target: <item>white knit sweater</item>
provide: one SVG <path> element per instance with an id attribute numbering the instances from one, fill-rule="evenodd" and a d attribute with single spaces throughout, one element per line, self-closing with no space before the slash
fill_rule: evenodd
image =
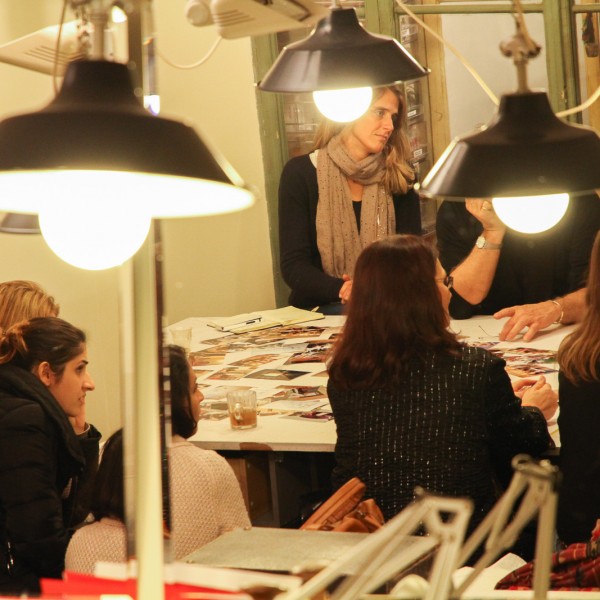
<path id="1" fill-rule="evenodd" d="M 225 459 L 213 451 L 202 449 L 178 436 L 174 436 L 172 446 L 169 453 L 172 515 L 172 541 L 174 559 L 178 560 L 224 533 L 237 527 L 249 527 L 250 523 L 238 481 Z M 127 559 L 125 527 L 120 521 L 105 518 L 79 529 L 73 536 L 67 550 L 65 565 L 67 570 L 85 573 L 93 573 L 96 561 L 123 562 Z"/>

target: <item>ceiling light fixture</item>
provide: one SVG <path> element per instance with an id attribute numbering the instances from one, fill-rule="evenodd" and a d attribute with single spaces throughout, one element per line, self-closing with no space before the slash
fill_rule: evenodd
<path id="1" fill-rule="evenodd" d="M 422 67 L 410 53 L 395 39 L 370 33 L 360 24 L 355 10 L 339 8 L 334 3 L 328 16 L 320 21 L 307 38 L 286 46 L 258 86 L 263 91 L 294 93 L 313 92 L 316 105 L 328 118 L 339 121 L 352 121 L 365 112 L 371 101 L 371 94 L 365 94 L 365 88 L 389 85 L 399 82 L 418 78 L 428 74 L 428 69 Z M 348 90 L 358 88 L 363 96 L 362 104 L 354 111 L 341 115 L 339 111 L 350 103 L 347 98 Z M 322 101 L 323 96 L 332 108 L 328 109 Z M 336 93 L 347 94 L 343 99 L 336 98 Z"/>
<path id="2" fill-rule="evenodd" d="M 539 53 L 539 48 L 528 35 L 518 1 L 514 0 L 517 34 L 501 45 L 502 52 L 507 56 L 511 56 L 517 69 L 518 87 L 516 92 L 502 97 L 497 113 L 491 121 L 478 132 L 456 138 L 438 160 L 423 181 L 419 191 L 427 196 L 436 196 L 452 199 L 477 198 L 491 198 L 496 210 L 506 224 L 514 230 L 529 233 L 543 231 L 558 223 L 567 209 L 566 194 L 581 194 L 600 188 L 600 137 L 592 128 L 565 123 L 555 116 L 545 92 L 528 89 L 526 68 L 528 60 Z M 541 220 L 542 212 L 551 204 L 555 209 L 553 219 Z M 531 197 L 535 205 L 526 207 Z"/>

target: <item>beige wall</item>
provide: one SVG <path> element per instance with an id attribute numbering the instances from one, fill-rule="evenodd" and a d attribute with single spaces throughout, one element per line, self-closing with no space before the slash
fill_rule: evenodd
<path id="1" fill-rule="evenodd" d="M 178 70 L 159 61 L 158 82 L 164 115 L 186 121 L 193 126 L 223 154 L 246 181 L 258 189 L 259 197 L 255 206 L 238 214 L 164 222 L 163 229 L 166 321 L 171 323 L 189 316 L 224 315 L 274 307 L 274 299 L 266 206 L 263 193 L 264 183 L 252 71 L 250 40 L 224 41 L 206 64 L 191 71 Z M 121 425 L 118 296 L 118 274 L 115 269 L 102 272 L 84 272 L 61 262 L 45 245 L 41 237 L 0 234 L 0 281 L 15 278 L 36 280 L 56 297 L 62 307 L 61 316 L 83 328 L 89 336 L 90 369 L 98 387 L 88 400 L 88 417 L 107 435 Z M 184 1 L 155 0 L 155 14 L 161 52 L 174 62 L 188 64 L 202 57 L 217 36 L 214 26 L 197 29 L 188 24 L 183 15 Z M 52 98 L 51 77 L 0 63 L 0 116 L 37 109 Z M 60 0 L 3 0 L 0 4 L 0 44 L 59 20 Z"/>

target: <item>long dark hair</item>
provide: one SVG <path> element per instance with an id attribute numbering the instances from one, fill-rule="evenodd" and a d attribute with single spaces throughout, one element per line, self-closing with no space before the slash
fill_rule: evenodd
<path id="1" fill-rule="evenodd" d="M 397 235 L 372 243 L 363 250 L 357 261 L 345 327 L 335 346 L 329 369 L 330 380 L 338 389 L 366 389 L 374 387 L 388 387 L 401 380 L 407 369 L 409 361 L 416 360 L 423 361 L 430 351 L 445 351 L 451 353 L 460 346 L 455 335 L 448 330 L 448 316 L 442 304 L 435 278 L 437 256 L 434 247 L 421 237 L 410 235 Z"/>
<path id="2" fill-rule="evenodd" d="M 600 361 L 600 337 L 598 333 L 600 329 L 600 232 L 598 232 L 595 239 L 591 255 L 586 295 L 587 305 L 587 311 L 580 325 L 564 339 L 559 348 L 558 355 L 559 366 L 564 375 L 575 384 L 580 380 L 590 382 L 600 380 L 600 374 L 598 370 L 598 365 Z"/>
<path id="3" fill-rule="evenodd" d="M 186 439 L 193 435 L 197 429 L 197 423 L 192 413 L 190 402 L 189 377 L 191 368 L 184 349 L 178 346 L 169 345 L 170 374 L 171 403 L 172 407 L 172 432 Z"/>
<path id="4" fill-rule="evenodd" d="M 125 522 L 124 497 L 123 435 L 123 430 L 119 429 L 108 438 L 103 447 L 100 463 L 92 487 L 90 509 L 96 520 L 106 517 L 114 518 Z"/>
<path id="5" fill-rule="evenodd" d="M 48 362 L 53 372 L 59 376 L 64 372 L 65 364 L 81 353 L 86 340 L 84 332 L 67 322 L 57 317 L 40 317 L 18 323 L 10 327 L 4 332 L 0 333 L 0 364 L 12 364 L 32 372 L 41 362 Z"/>

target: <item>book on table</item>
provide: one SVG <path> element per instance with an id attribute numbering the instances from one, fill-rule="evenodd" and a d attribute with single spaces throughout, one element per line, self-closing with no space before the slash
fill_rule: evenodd
<path id="1" fill-rule="evenodd" d="M 230 317 L 216 318 L 211 320 L 206 324 L 220 331 L 235 333 L 243 333 L 285 325 L 291 325 L 325 318 L 322 313 L 301 309 L 291 306 L 287 306 L 279 309 L 267 310 L 241 314 Z"/>

